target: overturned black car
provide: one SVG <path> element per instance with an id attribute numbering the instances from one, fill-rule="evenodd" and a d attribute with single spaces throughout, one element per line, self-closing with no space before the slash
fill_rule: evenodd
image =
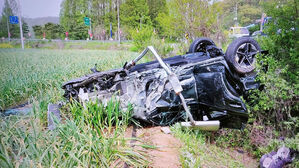
<path id="1" fill-rule="evenodd" d="M 123 68 L 111 70 L 103 72 L 95 72 L 86 76 L 66 82 L 62 87 L 65 91 L 64 96 L 68 99 L 73 98 L 81 101 L 93 100 L 97 99 L 105 104 L 113 97 L 120 101 L 122 108 L 126 108 L 129 102 L 134 108 L 134 117 L 143 121 L 157 125 L 169 125 L 186 119 L 186 115 L 195 124 L 194 120 L 199 121 L 219 121 L 221 127 L 241 129 L 247 121 L 248 117 L 247 109 L 240 96 L 247 97 L 248 91 L 252 89 L 256 89 L 259 85 L 255 81 L 254 65 L 256 61 L 256 56 L 260 51 L 260 47 L 256 41 L 247 37 L 242 37 L 235 40 L 229 45 L 225 54 L 215 45 L 213 41 L 207 38 L 199 38 L 192 43 L 189 50 L 186 55 L 180 55 L 164 59 L 161 59 L 151 45 L 147 48 L 134 60 L 125 64 Z M 157 59 L 157 61 L 134 65 L 149 51 L 152 51 Z"/>

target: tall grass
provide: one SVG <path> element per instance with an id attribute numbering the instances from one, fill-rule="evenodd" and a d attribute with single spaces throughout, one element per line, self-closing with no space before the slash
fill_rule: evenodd
<path id="1" fill-rule="evenodd" d="M 73 78 L 76 78 L 86 74 L 90 73 L 90 68 L 97 64 L 99 70 L 104 70 L 121 67 L 125 62 L 133 58 L 138 54 L 124 51 L 107 51 L 85 50 L 48 50 L 28 49 L 24 50 L 16 49 L 0 49 L 0 96 L 0 109 L 4 109 L 24 102 L 34 98 L 42 101 L 46 98 L 50 101 L 54 102 L 60 99 L 63 92 L 61 88 L 62 83 Z"/>
<path id="2" fill-rule="evenodd" d="M 105 105 L 101 104 L 98 100 L 94 101 L 87 102 L 84 107 L 81 103 L 75 102 L 69 103 L 67 109 L 72 115 L 75 120 L 79 125 L 82 124 L 87 124 L 93 127 L 98 133 L 99 134 L 103 134 L 107 133 L 109 134 L 115 131 L 122 130 L 128 126 L 128 125 L 133 123 L 138 124 L 132 117 L 133 111 L 132 105 L 128 105 L 128 107 L 126 111 L 121 110 L 119 104 L 120 106 L 120 102 L 113 99 L 113 98 Z"/>
<path id="3" fill-rule="evenodd" d="M 115 101 L 110 101 L 106 107 L 96 102 L 90 102 L 86 104 L 85 108 L 79 103 L 68 104 L 62 111 L 62 122 L 52 131 L 48 131 L 45 127 L 47 107 L 48 103 L 55 102 L 62 99 L 63 90 L 61 88 L 62 83 L 74 78 L 90 73 L 89 69 L 97 63 L 99 70 L 104 70 L 121 67 L 125 62 L 134 58 L 137 54 L 132 52 L 118 51 L 64 50 L 44 50 L 28 49 L 24 50 L 14 49 L 0 49 L 0 108 L 2 109 L 28 101 L 35 105 L 33 113 L 27 116 L 20 116 L 0 117 L 0 167 L 109 167 L 123 167 L 124 162 L 133 167 L 142 167 L 148 164 L 145 154 L 140 151 L 131 148 L 128 141 L 124 136 L 125 129 L 131 121 L 131 110 L 124 112 L 119 107 L 119 103 Z"/>
<path id="4" fill-rule="evenodd" d="M 253 162 L 248 162 L 248 165 L 245 165 L 241 162 L 243 158 L 240 156 L 235 155 L 228 149 L 219 147 L 214 144 L 207 142 L 206 138 L 212 136 L 199 130 L 184 129 L 178 124 L 171 127 L 171 129 L 174 133 L 175 137 L 179 138 L 183 144 L 181 151 L 180 160 L 182 164 L 182 167 L 216 167 L 214 168 L 221 167 L 257 167 L 257 163 Z"/>
<path id="5" fill-rule="evenodd" d="M 123 167 L 124 163 L 136 167 L 146 166 L 148 164 L 146 155 L 141 151 L 130 147 L 129 140 L 131 140 L 124 137 L 124 131 L 131 119 L 131 111 L 124 112 L 119 109 L 118 103 L 114 101 L 110 101 L 106 107 L 96 102 L 90 102 L 86 104 L 85 109 L 81 104 L 77 103 L 69 104 L 67 108 L 72 113 L 66 118 L 65 116 L 63 122 L 59 124 L 53 131 L 49 131 L 40 126 L 40 121 L 38 116 L 16 116 L 0 118 L 0 167 L 30 167 L 34 166 L 51 167 Z"/>

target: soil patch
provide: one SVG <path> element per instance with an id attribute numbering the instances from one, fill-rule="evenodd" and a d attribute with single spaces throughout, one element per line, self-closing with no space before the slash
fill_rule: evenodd
<path id="1" fill-rule="evenodd" d="M 144 151 L 149 157 L 150 167 L 155 168 L 177 168 L 182 167 L 180 160 L 180 150 L 183 144 L 180 140 L 176 138 L 171 134 L 166 134 L 160 129 L 163 127 L 152 127 L 138 128 L 128 127 L 125 133 L 125 138 L 133 138 L 130 142 L 131 147 L 135 148 L 135 149 Z M 226 163 L 222 163 L 223 160 L 225 162 L 227 161 L 222 159 L 230 159 L 238 162 L 243 164 L 247 168 L 253 168 L 258 167 L 258 163 L 256 159 L 252 158 L 249 154 L 241 149 L 235 149 L 229 148 L 227 149 L 221 148 L 218 149 L 227 157 L 223 158 L 220 158 L 221 161 L 217 160 L 217 156 L 215 155 L 213 156 L 216 160 L 212 161 L 204 162 L 206 161 L 201 162 L 201 167 L 216 167 L 214 168 L 223 167 L 229 167 L 233 165 Z M 212 144 L 210 145 L 206 145 L 207 150 L 215 148 L 219 148 Z M 125 168 L 129 168 L 126 165 Z"/>
<path id="2" fill-rule="evenodd" d="M 180 161 L 179 158 L 180 154 L 179 150 L 182 144 L 181 142 L 172 135 L 170 134 L 166 134 L 162 132 L 161 127 L 150 127 L 146 128 L 137 128 L 136 131 L 136 138 L 142 140 L 142 143 L 151 147 L 147 148 L 143 148 L 150 158 L 150 167 L 157 168 L 174 168 L 181 167 Z M 141 144 L 137 141 L 133 142 L 135 146 L 135 148 L 140 148 Z M 134 129 L 130 128 L 128 130 L 135 132 L 134 131 Z M 127 134 L 126 137 L 128 136 Z"/>

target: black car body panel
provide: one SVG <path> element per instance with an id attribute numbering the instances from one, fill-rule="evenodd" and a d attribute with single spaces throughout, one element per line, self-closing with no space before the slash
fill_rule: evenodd
<path id="1" fill-rule="evenodd" d="M 177 76 L 183 89 L 182 93 L 191 112 L 195 120 L 219 120 L 221 127 L 241 129 L 246 124 L 248 117 L 247 109 L 241 97 L 247 94 L 248 90 L 255 89 L 259 86 L 255 81 L 255 74 L 245 75 L 238 75 L 227 63 L 225 57 L 220 48 L 218 52 L 199 52 L 176 56 L 164 59 L 163 60 Z M 170 85 L 166 72 L 157 61 L 150 62 L 136 65 L 128 70 L 123 68 L 102 72 L 97 72 L 65 83 L 62 88 L 65 90 L 65 97 L 69 99 L 72 98 L 79 99 L 81 93 L 88 94 L 88 100 L 93 100 L 98 99 L 104 104 L 113 97 L 121 102 L 121 107 L 125 109 L 129 102 L 134 108 L 134 117 L 148 123 L 156 125 L 169 125 L 179 121 L 184 121 L 186 118 L 186 114 L 181 104 L 180 98 L 176 94 Z"/>

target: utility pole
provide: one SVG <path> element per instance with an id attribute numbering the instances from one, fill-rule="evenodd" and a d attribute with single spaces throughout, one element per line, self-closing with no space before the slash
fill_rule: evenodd
<path id="1" fill-rule="evenodd" d="M 119 0 L 117 0 L 117 8 L 118 22 L 118 41 L 120 45 L 120 24 L 119 11 L 119 4 L 120 6 Z"/>
<path id="2" fill-rule="evenodd" d="M 92 28 L 91 23 L 92 25 L 91 20 L 91 18 L 89 18 L 90 22 L 90 37 L 92 41 Z"/>
<path id="3" fill-rule="evenodd" d="M 235 19 L 235 26 L 238 26 L 238 17 L 237 19 L 238 15 L 238 11 L 237 13 L 238 7 L 238 3 L 236 3 L 235 12 L 235 16 L 234 21 Z"/>
<path id="4" fill-rule="evenodd" d="M 9 43 L 10 41 L 10 32 L 9 23 L 9 19 L 8 6 L 7 5 L 6 10 L 7 20 L 7 25 L 8 37 Z M 6 0 L 7 4 L 8 5 L 8 1 L 7 2 Z"/>
<path id="5" fill-rule="evenodd" d="M 22 26 L 22 22 L 21 11 L 21 7 L 20 0 L 18 0 L 18 8 L 19 18 L 20 32 L 21 41 L 22 49 L 24 49 L 23 33 Z"/>

